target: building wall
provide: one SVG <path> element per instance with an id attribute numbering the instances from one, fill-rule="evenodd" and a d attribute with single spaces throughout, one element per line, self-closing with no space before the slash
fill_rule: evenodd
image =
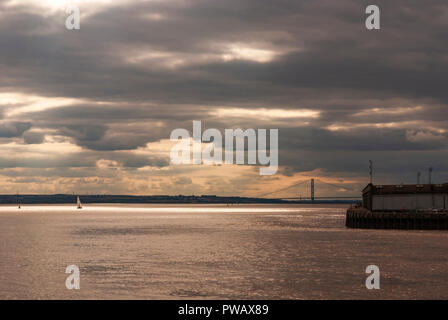
<path id="1" fill-rule="evenodd" d="M 402 195 L 398 194 L 386 195 L 373 195 L 372 206 L 372 210 L 399 210 L 403 209 L 407 210 L 426 209 L 448 209 L 448 194 L 442 194 L 406 194 Z"/>
<path id="2" fill-rule="evenodd" d="M 372 200 L 371 193 L 367 193 L 363 194 L 363 204 L 362 202 L 363 207 L 369 209 L 367 210 L 372 210 Z"/>

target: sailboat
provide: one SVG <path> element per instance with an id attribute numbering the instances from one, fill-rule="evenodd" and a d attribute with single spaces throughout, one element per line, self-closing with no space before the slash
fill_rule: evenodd
<path id="1" fill-rule="evenodd" d="M 82 206 L 79 196 L 77 198 L 77 209 L 82 209 Z"/>
<path id="2" fill-rule="evenodd" d="M 17 193 L 16 198 L 17 198 L 18 208 L 19 209 L 21 209 L 21 207 L 19 199 L 19 193 Z"/>

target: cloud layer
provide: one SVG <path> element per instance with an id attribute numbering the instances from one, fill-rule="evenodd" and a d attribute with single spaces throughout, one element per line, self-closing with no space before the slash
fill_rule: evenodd
<path id="1" fill-rule="evenodd" d="M 364 24 L 367 1 L 349 0 L 288 1 L 252 0 L 77 1 L 82 13 L 80 31 L 65 30 L 65 5 L 71 1 L 9 1 L 0 3 L 0 177 L 3 193 L 86 192 L 154 194 L 202 193 L 258 195 L 313 177 L 348 187 L 354 195 L 367 181 L 367 163 L 370 158 L 375 162 L 377 180 L 386 183 L 415 182 L 416 172 L 434 166 L 436 182 L 448 181 L 447 149 L 448 145 L 446 76 L 448 72 L 447 40 L 448 6 L 444 0 L 420 1 L 415 0 L 375 1 L 381 10 L 381 31 L 367 31 Z M 177 128 L 192 129 L 192 120 L 201 120 L 205 128 L 279 128 L 279 173 L 273 177 L 258 177 L 258 168 L 251 166 L 173 166 L 169 164 L 170 132 Z M 321 186 L 318 193 L 336 195 L 347 191 Z M 306 190 L 292 189 L 280 195 L 306 195 Z"/>

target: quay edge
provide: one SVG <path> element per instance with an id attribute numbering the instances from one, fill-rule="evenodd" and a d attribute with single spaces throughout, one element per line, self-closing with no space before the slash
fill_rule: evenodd
<path id="1" fill-rule="evenodd" d="M 346 227 L 351 228 L 374 229 L 393 229 L 416 230 L 448 230 L 448 210 L 438 210 L 431 211 L 427 210 L 423 211 L 377 211 L 373 212 L 367 209 L 360 207 L 356 208 L 348 208 L 346 215 Z"/>

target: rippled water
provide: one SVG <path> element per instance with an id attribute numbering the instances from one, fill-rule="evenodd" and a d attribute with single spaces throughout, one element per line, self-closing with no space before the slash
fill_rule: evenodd
<path id="1" fill-rule="evenodd" d="M 82 210 L 77 210 L 72 206 L 26 206 L 19 210 L 14 207 L 0 207 L 0 299 L 180 299 L 359 299 L 382 298 L 387 299 L 448 298 L 448 231 L 363 230 L 345 229 L 345 206 L 333 205 L 242 205 L 230 207 L 223 205 L 88 205 Z M 365 286 L 365 267 L 371 264 L 379 265 L 381 273 L 381 290 L 367 290 Z M 65 268 L 73 264 L 79 266 L 81 274 L 81 290 L 67 290 Z"/>

